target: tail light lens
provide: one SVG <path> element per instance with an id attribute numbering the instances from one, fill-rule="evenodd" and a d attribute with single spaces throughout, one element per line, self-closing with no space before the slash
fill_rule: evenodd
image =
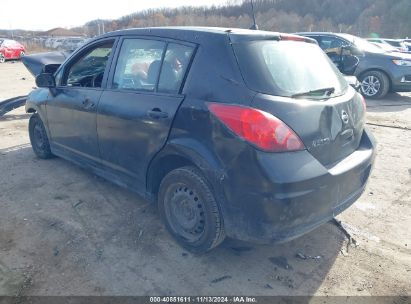
<path id="1" fill-rule="evenodd" d="M 300 138 L 282 121 L 269 113 L 256 109 L 239 106 L 214 103 L 209 103 L 208 107 L 212 114 L 213 114 L 232 131 L 238 136 L 244 139 L 258 148 L 268 152 L 277 152 L 302 150 L 305 148 Z"/>

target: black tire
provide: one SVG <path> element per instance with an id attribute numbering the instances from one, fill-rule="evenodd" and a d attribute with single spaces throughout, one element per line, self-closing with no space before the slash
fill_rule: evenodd
<path id="1" fill-rule="evenodd" d="M 390 83 L 387 75 L 382 72 L 378 71 L 368 71 L 361 75 L 360 81 L 361 85 L 361 92 L 366 98 L 379 99 L 384 97 L 388 92 L 390 88 Z"/>
<path id="2" fill-rule="evenodd" d="M 30 117 L 29 124 L 29 133 L 30 141 L 34 152 L 39 158 L 46 159 L 54 157 L 51 152 L 48 137 L 43 123 L 41 119 L 37 113 L 35 113 Z"/>
<path id="3" fill-rule="evenodd" d="M 210 186 L 199 170 L 193 167 L 183 167 L 174 170 L 167 174 L 161 182 L 158 197 L 159 211 L 167 229 L 180 245 L 189 251 L 198 254 L 204 253 L 219 245 L 225 238 L 223 219 L 216 201 Z"/>
<path id="4" fill-rule="evenodd" d="M 0 63 L 4 63 L 5 62 L 5 58 L 3 54 L 0 53 Z"/>

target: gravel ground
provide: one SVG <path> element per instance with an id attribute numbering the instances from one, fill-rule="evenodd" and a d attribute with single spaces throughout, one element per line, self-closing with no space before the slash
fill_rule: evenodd
<path id="1" fill-rule="evenodd" d="M 228 240 L 209 254 L 196 256 L 186 252 L 174 243 L 161 224 L 156 209 L 134 194 L 116 186 L 62 159 L 40 160 L 35 157 L 30 147 L 27 129 L 29 116 L 22 107 L 0 117 L 0 295 L 320 295 L 411 295 L 411 93 L 389 95 L 382 101 L 368 101 L 368 123 L 378 142 L 378 154 L 368 187 L 360 199 L 337 218 L 353 239 L 350 243 L 342 230 L 333 222 L 327 223 L 310 233 L 291 242 L 278 245 L 263 246 Z M 20 62 L 0 64 L 0 100 L 27 94 L 34 85 L 34 80 Z"/>

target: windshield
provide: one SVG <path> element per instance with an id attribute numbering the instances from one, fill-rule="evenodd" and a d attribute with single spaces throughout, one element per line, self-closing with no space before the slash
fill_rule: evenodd
<path id="1" fill-rule="evenodd" d="M 368 52 L 379 53 L 384 53 L 385 51 L 368 41 L 359 37 L 347 34 L 341 34 L 339 35 L 352 42 L 359 50 Z"/>
<path id="2" fill-rule="evenodd" d="M 401 41 L 387 40 L 386 41 L 386 42 L 395 47 L 403 47 L 403 43 Z"/>
<path id="3" fill-rule="evenodd" d="M 259 92 L 274 95 L 290 97 L 312 91 L 319 91 L 332 88 L 332 92 L 327 96 L 335 96 L 342 95 L 346 90 L 348 85 L 341 74 L 323 51 L 316 44 L 294 41 L 250 41 L 233 44 L 242 75 L 248 87 Z M 307 94 L 307 97 L 318 98 L 318 94 Z"/>

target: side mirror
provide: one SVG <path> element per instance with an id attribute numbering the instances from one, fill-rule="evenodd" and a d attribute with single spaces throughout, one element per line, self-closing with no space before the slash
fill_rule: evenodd
<path id="1" fill-rule="evenodd" d="M 42 73 L 38 75 L 35 80 L 36 82 L 37 87 L 44 88 L 53 88 L 56 86 L 55 79 L 53 75 L 49 73 Z"/>

